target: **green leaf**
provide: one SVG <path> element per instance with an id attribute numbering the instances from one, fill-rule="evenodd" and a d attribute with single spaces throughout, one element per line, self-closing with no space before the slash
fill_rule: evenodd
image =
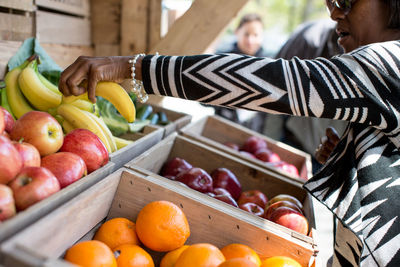
<path id="1" fill-rule="evenodd" d="M 27 59 L 33 54 L 37 54 L 40 59 L 40 65 L 38 66 L 39 72 L 43 74 L 48 80 L 57 85 L 62 71 L 62 68 L 55 63 L 54 61 L 46 52 L 40 45 L 39 41 L 35 38 L 30 38 L 25 40 L 14 56 L 9 60 L 8 65 L 8 70 L 12 70 L 14 68 L 19 66 Z"/>

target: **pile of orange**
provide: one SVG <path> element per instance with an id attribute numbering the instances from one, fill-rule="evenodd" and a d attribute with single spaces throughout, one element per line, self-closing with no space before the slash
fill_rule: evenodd
<path id="1" fill-rule="evenodd" d="M 190 245 L 184 245 L 190 234 L 190 228 L 185 215 L 179 207 L 169 201 L 156 201 L 148 204 L 139 212 L 135 223 L 125 218 L 116 218 L 109 220 L 100 226 L 92 240 L 78 243 L 67 250 L 65 260 L 81 266 L 128 267 L 155 267 L 153 259 L 145 249 L 161 252 L 166 252 L 160 263 L 160 267 L 195 267 L 199 266 L 224 267 L 297 267 L 301 265 L 289 258 L 281 257 L 272 257 L 262 262 L 256 252 L 251 248 L 242 244 L 231 244 L 220 249 L 211 244 L 201 243 Z"/>

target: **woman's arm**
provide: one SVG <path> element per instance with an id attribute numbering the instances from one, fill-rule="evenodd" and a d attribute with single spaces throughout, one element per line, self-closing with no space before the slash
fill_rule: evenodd
<path id="1" fill-rule="evenodd" d="M 301 60 L 297 58 L 290 60 L 259 58 L 231 54 L 187 56 L 148 56 L 144 58 L 141 65 L 144 85 L 148 93 L 153 94 L 171 96 L 198 101 L 209 104 L 236 107 L 271 113 L 281 113 L 299 116 L 307 116 L 328 118 L 368 124 L 389 132 L 399 128 L 400 88 L 400 45 L 398 41 L 364 47 L 350 54 L 330 59 Z"/>

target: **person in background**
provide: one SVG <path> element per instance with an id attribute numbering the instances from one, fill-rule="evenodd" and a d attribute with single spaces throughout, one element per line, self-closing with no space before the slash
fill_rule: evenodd
<path id="1" fill-rule="evenodd" d="M 253 57 L 233 54 L 219 54 L 184 56 L 142 55 L 115 57 L 80 57 L 61 74 L 59 88 L 64 95 L 79 95 L 88 90 L 89 99 L 95 102 L 96 84 L 100 81 L 115 81 L 131 78 L 139 98 L 144 100 L 147 94 L 166 95 L 215 105 L 249 109 L 268 113 L 342 120 L 349 123 L 342 136 L 321 169 L 310 179 L 303 186 L 310 194 L 326 206 L 334 215 L 336 224 L 333 266 L 400 266 L 400 175 L 400 0 L 325 0 L 331 19 L 337 22 L 336 31 L 339 36 L 338 42 L 344 48 L 344 54 L 329 59 L 321 58 L 302 60 L 295 57 L 290 60 Z M 86 79 L 87 87 L 81 85 Z"/>
<path id="2" fill-rule="evenodd" d="M 222 49 L 217 49 L 215 53 L 229 53 L 253 56 L 258 57 L 265 57 L 266 55 L 265 51 L 262 46 L 264 27 L 262 19 L 260 15 L 256 13 L 249 13 L 242 16 L 235 31 L 236 41 L 231 44 L 230 47 Z M 258 132 L 262 131 L 266 114 L 257 112 L 240 109 L 234 109 L 223 107 L 214 107 L 215 114 L 234 122 L 239 123 L 246 127 Z"/>
<path id="3" fill-rule="evenodd" d="M 275 115 L 270 115 L 265 122 L 263 133 L 268 136 L 272 136 L 276 139 L 295 147 L 308 153 L 314 156 L 315 149 L 324 135 L 326 127 L 333 127 L 337 130 L 338 134 L 342 134 L 347 125 L 346 121 L 328 119 L 311 117 L 302 117 Z M 336 22 L 326 19 L 321 19 L 304 23 L 299 26 L 290 37 L 277 54 L 275 58 L 291 59 L 295 57 L 302 59 L 312 59 L 320 57 L 329 58 L 343 53 L 342 48 L 337 44 L 338 36 L 336 32 Z M 315 173 L 322 165 L 312 156 L 313 173 Z"/>

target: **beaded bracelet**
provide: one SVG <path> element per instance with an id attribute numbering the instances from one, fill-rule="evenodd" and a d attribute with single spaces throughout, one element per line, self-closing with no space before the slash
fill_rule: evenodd
<path id="1" fill-rule="evenodd" d="M 146 55 L 142 53 L 134 56 L 132 60 L 131 58 L 128 62 L 132 64 L 131 69 L 131 76 L 132 80 L 131 82 L 133 89 L 132 89 L 134 94 L 136 95 L 140 103 L 144 103 L 148 100 L 148 96 L 144 89 L 143 82 L 135 79 L 135 65 L 137 60 L 140 56 L 144 56 Z"/>

